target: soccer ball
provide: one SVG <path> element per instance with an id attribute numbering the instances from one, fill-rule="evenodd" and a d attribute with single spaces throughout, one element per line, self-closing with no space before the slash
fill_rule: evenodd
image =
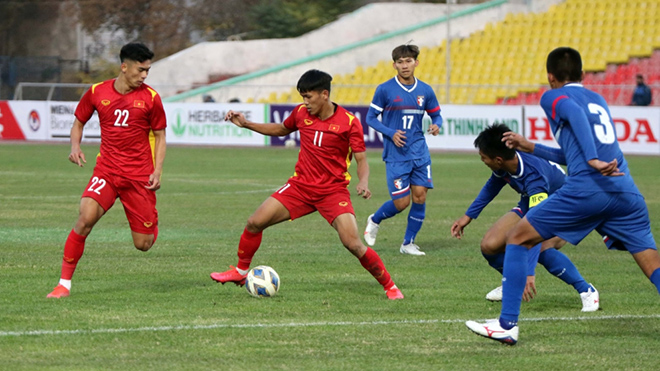
<path id="1" fill-rule="evenodd" d="M 284 146 L 287 148 L 292 148 L 296 147 L 296 141 L 293 139 L 288 139 L 284 142 Z"/>
<path id="2" fill-rule="evenodd" d="M 279 276 L 275 270 L 269 266 L 261 265 L 251 269 L 247 275 L 245 285 L 247 292 L 254 297 L 270 297 L 276 295 L 280 286 L 280 280 Z"/>

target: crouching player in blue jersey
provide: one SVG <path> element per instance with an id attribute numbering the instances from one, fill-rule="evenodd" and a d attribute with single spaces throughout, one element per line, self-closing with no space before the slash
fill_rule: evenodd
<path id="1" fill-rule="evenodd" d="M 660 259 L 651 230 L 648 212 L 644 199 L 631 177 L 627 163 L 618 145 L 617 137 L 608 106 L 602 96 L 585 88 L 579 83 L 583 77 L 581 56 L 578 51 L 567 47 L 561 47 L 554 50 L 548 55 L 546 67 L 549 82 L 552 89 L 543 95 L 541 103 L 560 148 L 553 148 L 529 142 L 518 134 L 512 132 L 505 134 L 504 139 L 508 146 L 568 166 L 568 175 L 563 186 L 542 203 L 530 210 L 508 234 L 503 273 L 503 297 L 500 318 L 483 323 L 472 321 L 465 322 L 469 329 L 478 334 L 508 344 L 515 344 L 518 339 L 518 320 L 522 297 L 525 287 L 529 249 L 539 243 L 552 237 L 557 236 L 575 245 L 594 230 L 613 239 L 631 253 L 635 261 L 660 293 Z"/>
<path id="2" fill-rule="evenodd" d="M 488 127 L 479 134 L 474 142 L 483 163 L 493 171 L 491 176 L 463 216 L 454 222 L 451 228 L 451 235 L 459 239 L 463 236 L 464 229 L 472 220 L 477 218 L 481 212 L 499 193 L 508 184 L 521 196 L 518 206 L 505 214 L 488 230 L 481 242 L 481 252 L 491 267 L 502 273 L 504 261 L 507 234 L 530 209 L 538 205 L 563 185 L 565 176 L 564 170 L 558 165 L 532 155 L 509 148 L 502 140 L 504 134 L 511 131 L 505 124 L 495 124 Z M 533 247 L 530 251 L 527 270 L 527 282 L 522 298 L 527 302 L 537 294 L 535 284 L 535 269 L 537 262 L 544 266 L 549 272 L 574 288 L 580 294 L 583 312 L 597 311 L 599 307 L 599 293 L 591 284 L 587 283 L 567 256 L 558 250 L 567 242 L 557 237 L 553 237 Z M 486 299 L 493 301 L 502 301 L 502 285 L 486 294 Z"/>
<path id="3" fill-rule="evenodd" d="M 410 205 L 412 192 L 412 204 L 409 212 L 407 226 L 400 250 L 401 254 L 425 255 L 413 241 L 421 228 L 425 217 L 425 206 L 427 191 L 433 188 L 431 169 L 431 159 L 424 135 L 422 122 L 426 112 L 433 120 L 427 131 L 433 135 L 438 135 L 442 121 L 438 102 L 432 87 L 414 77 L 414 71 L 418 64 L 419 47 L 413 45 L 401 45 L 392 50 L 393 65 L 398 75 L 378 86 L 368 112 L 366 121 L 369 126 L 383 134 L 384 147 L 382 157 L 386 164 L 387 184 L 392 199 L 386 202 L 373 214 L 368 217 L 364 238 L 368 245 L 374 246 L 381 221 L 392 217 L 404 210 Z M 377 118 L 381 114 L 382 122 Z"/>

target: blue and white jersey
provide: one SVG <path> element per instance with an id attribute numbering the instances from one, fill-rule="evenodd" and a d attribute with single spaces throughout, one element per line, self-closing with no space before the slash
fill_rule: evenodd
<path id="1" fill-rule="evenodd" d="M 421 159 L 430 162 L 430 156 L 424 135 L 423 124 L 423 118 L 425 111 L 432 119 L 433 123 L 439 126 L 443 123 L 440 114 L 440 108 L 435 93 L 429 85 L 415 78 L 415 83 L 410 86 L 402 84 L 395 75 L 395 77 L 379 85 L 376 91 L 368 113 L 366 122 L 371 127 L 383 134 L 384 148 L 382 156 L 385 162 L 393 162 L 415 160 Z M 400 148 L 395 145 L 391 138 L 398 130 L 405 131 L 405 146 Z M 378 120 L 378 115 L 382 115 L 382 122 Z"/>
<path id="2" fill-rule="evenodd" d="M 555 138 L 561 148 L 554 150 L 562 152 L 568 172 L 564 187 L 571 192 L 619 192 L 640 193 L 635 184 L 630 174 L 627 163 L 619 147 L 615 130 L 607 103 L 602 96 L 585 88 L 581 84 L 571 83 L 560 88 L 547 91 L 542 97 L 541 105 L 546 114 Z M 597 158 L 608 163 L 617 158 L 619 170 L 626 174 L 623 176 L 604 176 L 590 166 L 587 161 Z M 546 148 L 533 153 L 551 160 L 558 157 L 543 156 L 549 152 Z"/>
<path id="3" fill-rule="evenodd" d="M 560 166 L 530 154 L 516 151 L 518 159 L 518 167 L 516 173 L 512 174 L 503 170 L 493 171 L 491 176 L 464 215 L 476 219 L 484 208 L 496 197 L 504 186 L 508 184 L 514 190 L 521 195 L 520 210 L 523 215 L 532 207 L 536 206 L 564 184 L 565 172 Z"/>

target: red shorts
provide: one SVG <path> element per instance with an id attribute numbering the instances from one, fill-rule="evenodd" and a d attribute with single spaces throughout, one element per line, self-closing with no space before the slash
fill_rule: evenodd
<path id="1" fill-rule="evenodd" d="M 270 196 L 281 202 L 289 212 L 292 220 L 296 219 L 316 211 L 331 224 L 337 216 L 346 213 L 354 214 L 349 192 L 347 188 L 338 188 L 326 190 L 322 194 L 298 184 L 289 182 Z"/>
<path id="2" fill-rule="evenodd" d="M 123 206 L 132 231 L 144 234 L 154 234 L 158 221 L 158 214 L 156 208 L 156 200 L 155 191 L 149 190 L 144 187 L 148 184 L 148 179 L 140 180 L 134 180 L 114 175 L 110 175 L 100 172 L 95 169 L 91 178 L 81 197 L 88 197 L 96 200 L 106 212 L 114 205 L 116 199 L 119 198 Z"/>

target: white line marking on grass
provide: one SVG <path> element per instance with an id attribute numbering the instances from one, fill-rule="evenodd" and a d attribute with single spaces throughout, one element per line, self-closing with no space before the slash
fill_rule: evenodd
<path id="1" fill-rule="evenodd" d="M 453 319 L 449 320 L 435 319 L 429 320 L 378 321 L 351 322 L 349 321 L 343 322 L 322 322 L 280 323 L 232 324 L 188 325 L 149 327 L 127 328 L 110 328 L 67 330 L 41 330 L 19 331 L 0 331 L 0 337 L 12 337 L 54 335 L 109 334 L 114 333 L 149 332 L 171 331 L 192 330 L 228 329 L 255 328 L 285 328 L 308 327 L 337 326 L 370 326 L 412 324 L 447 323 L 461 323 L 467 321 L 463 319 Z M 529 318 L 521 319 L 520 322 L 560 321 L 628 319 L 643 319 L 660 318 L 660 314 L 656 315 L 615 315 L 593 316 L 563 317 L 549 317 Z"/>

